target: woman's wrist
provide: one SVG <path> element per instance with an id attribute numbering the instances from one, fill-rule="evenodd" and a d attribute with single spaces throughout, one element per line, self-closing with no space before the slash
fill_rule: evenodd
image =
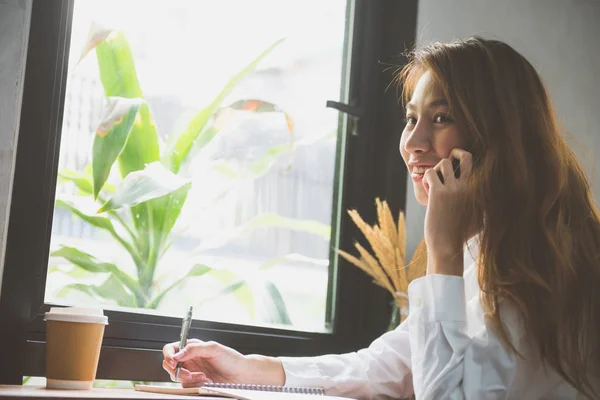
<path id="1" fill-rule="evenodd" d="M 248 362 L 249 382 L 244 383 L 283 386 L 285 383 L 285 372 L 281 361 L 277 358 L 254 354 L 245 356 Z"/>
<path id="2" fill-rule="evenodd" d="M 462 251 L 455 251 L 457 252 L 439 253 L 433 253 L 430 257 L 428 254 L 427 267 L 427 274 L 434 274 L 451 275 L 462 276 L 464 271 L 464 257 Z"/>

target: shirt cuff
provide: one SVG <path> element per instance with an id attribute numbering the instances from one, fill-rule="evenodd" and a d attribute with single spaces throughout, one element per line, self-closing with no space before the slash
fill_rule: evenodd
<path id="1" fill-rule="evenodd" d="M 413 316 L 425 322 L 466 322 L 466 304 L 464 288 L 464 281 L 463 277 L 451 275 L 432 274 L 413 280 L 408 287 L 409 307 L 409 315 Z"/>
<path id="2" fill-rule="evenodd" d="M 314 387 L 321 386 L 323 379 L 317 365 L 311 357 L 278 357 L 282 364 L 285 374 L 285 386 L 290 387 Z"/>

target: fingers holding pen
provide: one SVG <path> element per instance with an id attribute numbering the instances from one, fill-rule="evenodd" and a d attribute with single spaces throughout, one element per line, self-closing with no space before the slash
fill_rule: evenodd
<path id="1" fill-rule="evenodd" d="M 173 382 L 180 382 L 183 387 L 189 387 L 198 386 L 204 383 L 211 382 L 213 381 L 206 376 L 205 372 L 197 371 L 191 371 L 184 367 L 181 367 L 177 376 L 176 376 L 176 368 L 171 365 L 167 360 L 163 360 L 162 366 L 168 373 L 170 377 Z"/>
<path id="2" fill-rule="evenodd" d="M 179 381 L 179 379 L 175 379 L 175 376 L 178 362 L 180 362 L 183 360 L 176 360 L 175 357 L 176 355 L 180 356 L 183 352 L 179 347 L 179 342 L 175 342 L 167 344 L 163 347 L 163 356 L 164 358 L 162 364 L 163 369 L 168 372 L 171 377 L 172 381 Z M 178 378 L 185 378 L 189 377 L 190 371 L 184 367 L 181 367 L 179 373 Z M 187 345 L 193 345 L 202 342 L 197 339 L 190 339 L 187 341 Z"/>
<path id="3" fill-rule="evenodd" d="M 179 350 L 179 342 L 175 342 L 167 344 L 163 347 L 163 355 L 164 359 L 163 364 L 163 368 L 166 364 L 175 368 L 176 364 L 176 363 L 173 358 L 174 354 L 178 352 Z"/>

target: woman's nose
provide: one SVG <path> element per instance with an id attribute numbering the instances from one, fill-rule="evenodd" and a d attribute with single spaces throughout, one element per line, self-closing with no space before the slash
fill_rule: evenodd
<path id="1" fill-rule="evenodd" d="M 406 140 L 404 143 L 404 150 L 409 153 L 416 154 L 421 153 L 425 153 L 431 150 L 431 137 L 430 133 L 423 124 L 417 123 L 417 125 L 409 132 Z"/>

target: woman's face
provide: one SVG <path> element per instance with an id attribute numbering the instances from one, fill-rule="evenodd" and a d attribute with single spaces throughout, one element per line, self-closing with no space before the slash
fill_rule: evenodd
<path id="1" fill-rule="evenodd" d="M 401 136 L 400 151 L 413 182 L 416 199 L 421 204 L 426 206 L 428 202 L 428 194 L 424 186 L 423 176 L 426 170 L 433 167 L 444 158 L 449 157 L 451 150 L 455 148 L 465 149 L 466 138 L 460 131 L 454 119 L 449 113 L 448 103 L 439 87 L 435 83 L 431 74 L 428 70 L 421 77 L 417 83 L 411 99 L 406 108 L 406 125 Z"/>

